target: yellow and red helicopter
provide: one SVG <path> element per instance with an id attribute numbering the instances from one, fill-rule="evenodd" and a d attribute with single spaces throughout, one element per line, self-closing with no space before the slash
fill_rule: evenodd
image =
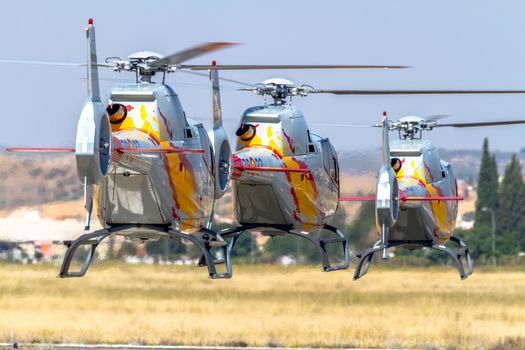
<path id="1" fill-rule="evenodd" d="M 458 201 L 464 199 L 458 195 L 457 183 L 451 165 L 440 158 L 437 150 L 430 141 L 422 139 L 422 132 L 441 127 L 450 127 L 461 128 L 506 125 L 524 124 L 525 120 L 492 121 L 464 123 L 438 123 L 438 116 L 428 120 L 414 116 L 407 116 L 395 121 L 388 120 L 385 112 L 381 124 L 371 125 L 382 128 L 382 157 L 383 165 L 379 171 L 377 179 L 376 195 L 371 197 L 340 197 L 341 201 L 375 201 L 376 224 L 380 239 L 370 248 L 358 254 L 359 259 L 355 270 L 354 279 L 358 279 L 367 273 L 374 254 L 381 251 L 383 260 L 389 259 L 389 248 L 396 247 L 411 249 L 431 248 L 446 253 L 455 264 L 462 280 L 466 278 L 474 271 L 467 245 L 458 237 L 453 235 L 458 207 Z M 389 142 L 389 131 L 398 131 L 400 139 Z M 456 250 L 447 245 L 450 241 L 458 248 Z M 465 269 L 462 259 L 467 264 Z"/>
<path id="2" fill-rule="evenodd" d="M 29 148 L 11 147 L 6 150 L 13 152 L 71 152 L 76 154 L 77 172 L 84 186 L 84 204 L 87 211 L 85 231 L 90 230 L 94 199 L 97 205 L 97 214 L 102 226 L 101 230 L 85 233 L 73 241 L 65 242 L 68 247 L 60 271 L 60 277 L 79 277 L 85 274 L 93 258 L 98 244 L 108 236 L 115 234 L 142 241 L 167 237 L 185 238 L 195 244 L 203 254 L 202 264 L 208 267 L 210 278 L 226 278 L 231 276 L 231 268 L 226 249 L 227 242 L 209 227 L 213 212 L 214 201 L 225 193 L 230 176 L 230 164 L 231 152 L 227 136 L 222 124 L 218 91 L 213 91 L 213 130 L 207 133 L 202 124 L 187 119 L 177 94 L 169 85 L 153 83 L 152 78 L 156 73 L 165 74 L 176 70 L 182 62 L 197 56 L 233 45 L 232 43 L 213 43 L 205 44 L 165 57 L 154 52 L 142 51 L 131 55 L 127 61 L 117 59 L 100 65 L 97 61 L 94 20 L 90 19 L 85 29 L 87 41 L 87 87 L 88 97 L 81 112 L 77 127 L 75 148 Z M 99 90 L 98 67 L 110 67 L 117 71 L 132 71 L 136 73 L 136 83 L 120 84 L 111 89 L 107 103 L 102 101 Z M 80 271 L 70 272 L 70 266 L 77 249 L 83 245 L 91 246 Z M 216 259 L 212 253 L 214 246 L 224 251 L 222 260 Z M 216 267 L 218 263 L 226 263 L 226 272 L 218 273 Z M 219 79 L 214 69 L 210 74 L 211 81 Z"/>
<path id="3" fill-rule="evenodd" d="M 235 217 L 239 227 L 223 231 L 224 237 L 232 237 L 230 250 L 243 231 L 258 230 L 264 235 L 272 237 L 290 234 L 308 239 L 318 248 L 324 271 L 347 269 L 350 263 L 347 239 L 340 230 L 329 224 L 338 207 L 339 185 L 339 169 L 337 155 L 329 140 L 311 131 L 303 114 L 291 101 L 292 96 L 306 96 L 314 89 L 308 85 L 295 86 L 293 82 L 280 78 L 273 78 L 251 88 L 242 89 L 273 98 L 273 103 L 248 108 L 243 114 L 236 133 L 237 139 L 236 149 L 233 154 L 233 197 Z M 327 247 L 331 244 L 341 244 L 343 261 L 335 266 L 330 263 Z M 332 233 L 335 237 L 321 238 L 321 231 Z"/>

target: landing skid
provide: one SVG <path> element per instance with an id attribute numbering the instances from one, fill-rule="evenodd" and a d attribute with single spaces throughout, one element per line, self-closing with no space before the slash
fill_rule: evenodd
<path id="1" fill-rule="evenodd" d="M 469 253 L 467 245 L 460 239 L 452 235 L 449 240 L 459 246 L 459 249 L 456 251 L 444 245 L 433 244 L 426 241 L 393 241 L 387 243 L 389 248 L 406 244 L 422 246 L 444 252 L 452 259 L 456 266 L 462 280 L 465 279 L 473 273 L 473 266 L 471 257 Z M 381 241 L 377 241 L 373 247 L 363 251 L 356 256 L 359 258 L 354 275 L 354 280 L 359 279 L 367 273 L 374 254 L 375 252 L 382 251 L 385 247 Z M 461 260 L 462 256 L 465 260 L 467 268 L 467 272 L 465 273 L 464 265 Z"/>
<path id="2" fill-rule="evenodd" d="M 294 230 L 292 226 L 286 225 L 274 225 L 268 224 L 264 225 L 260 224 L 252 224 L 250 225 L 242 225 L 236 228 L 227 230 L 221 232 L 221 235 L 226 238 L 231 238 L 228 245 L 228 252 L 230 255 L 236 242 L 242 233 L 245 231 L 258 228 L 271 228 L 279 230 L 307 239 L 317 247 L 320 255 L 323 267 L 323 271 L 326 272 L 346 269 L 350 266 L 350 261 L 348 247 L 348 242 L 340 230 L 330 225 L 324 225 L 323 229 L 334 233 L 336 237 L 325 239 L 320 239 L 317 233 L 305 233 Z M 331 265 L 327 251 L 327 246 L 330 244 L 336 244 L 341 242 L 344 258 L 344 262 L 337 265 Z"/>
<path id="3" fill-rule="evenodd" d="M 141 227 L 150 231 L 156 231 L 171 238 L 175 237 L 188 240 L 197 246 L 201 252 L 202 256 L 197 265 L 208 267 L 209 277 L 213 279 L 231 278 L 232 274 L 232 270 L 228 246 L 228 242 L 216 232 L 205 228 L 200 231 L 197 235 L 184 233 L 172 230 L 169 226 L 161 225 L 116 225 L 111 227 L 84 234 L 73 241 L 63 241 L 67 248 L 60 270 L 59 277 L 62 278 L 81 277 L 85 275 L 94 257 L 96 249 L 100 242 L 111 235 L 124 230 L 134 228 Z M 86 245 L 91 246 L 79 271 L 71 272 L 70 267 L 78 248 Z M 216 247 L 222 249 L 223 253 L 223 258 L 219 260 L 214 258 L 211 250 Z M 222 264 L 223 262 L 226 267 L 226 272 L 221 273 L 217 272 L 216 264 Z"/>

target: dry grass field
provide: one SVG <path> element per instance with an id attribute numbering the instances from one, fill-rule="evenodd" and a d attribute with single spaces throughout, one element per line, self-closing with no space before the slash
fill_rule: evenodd
<path id="1" fill-rule="evenodd" d="M 323 273 L 317 268 L 300 268 L 236 266 L 234 279 L 228 280 L 209 280 L 204 270 L 190 267 L 156 266 L 134 266 L 119 264 L 97 264 L 85 278 L 65 280 L 56 278 L 57 266 L 32 266 L 0 265 L 0 342 L 64 342 L 263 346 L 450 348 L 508 349 L 525 347 L 525 271 L 478 271 L 466 281 L 461 281 L 453 268 L 412 269 L 404 270 L 372 267 L 370 273 L 360 281 L 353 283 L 351 271 Z"/>

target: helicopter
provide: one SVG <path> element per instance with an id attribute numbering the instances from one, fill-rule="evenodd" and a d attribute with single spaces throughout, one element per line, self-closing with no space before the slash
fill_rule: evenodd
<path id="1" fill-rule="evenodd" d="M 242 115 L 236 134 L 237 139 L 236 148 L 233 154 L 233 165 L 232 182 L 234 211 L 238 226 L 220 232 L 225 238 L 231 238 L 229 248 L 233 249 L 236 241 L 243 232 L 258 229 L 264 235 L 272 237 L 290 234 L 307 239 L 316 246 L 319 252 L 324 271 L 334 271 L 348 268 L 350 263 L 347 239 L 339 229 L 328 224 L 338 208 L 339 186 L 339 169 L 337 155 L 334 148 L 328 139 L 310 131 L 303 113 L 295 106 L 287 102 L 294 96 L 306 96 L 314 89 L 307 85 L 297 86 L 291 81 L 281 78 L 267 80 L 250 88 L 240 89 L 264 96 L 271 96 L 273 103 L 248 108 Z M 331 264 L 327 250 L 329 244 L 341 244 L 343 262 L 335 265 Z M 334 235 L 334 237 L 321 239 L 320 234 L 322 230 Z"/>
<path id="2" fill-rule="evenodd" d="M 422 133 L 441 127 L 450 127 L 461 128 L 504 125 L 524 124 L 525 120 L 495 121 L 463 123 L 438 123 L 443 116 L 436 116 L 429 120 L 414 116 L 407 116 L 395 121 L 389 121 L 385 111 L 380 124 L 369 126 L 382 128 L 382 166 L 377 175 L 376 197 L 340 197 L 340 201 L 375 201 L 376 225 L 380 238 L 372 247 L 363 251 L 357 255 L 358 259 L 354 275 L 355 281 L 366 274 L 374 254 L 381 251 L 383 260 L 389 259 L 389 249 L 393 247 L 405 248 L 410 250 L 428 248 L 443 252 L 451 258 L 457 268 L 461 279 L 465 279 L 473 273 L 473 266 L 467 245 L 458 237 L 453 235 L 459 202 L 464 198 L 458 195 L 457 182 L 450 164 L 440 158 L 436 148 L 427 140 L 422 139 Z M 399 139 L 390 142 L 389 131 L 398 131 Z M 456 249 L 446 245 L 450 242 L 453 243 Z"/>
<path id="3" fill-rule="evenodd" d="M 207 133 L 202 124 L 187 119 L 177 94 L 169 85 L 152 83 L 152 77 L 157 73 L 165 74 L 176 70 L 179 63 L 202 54 L 231 46 L 233 43 L 208 43 L 165 57 L 154 52 L 142 51 L 131 55 L 127 61 L 118 59 L 101 64 L 97 62 L 94 21 L 90 18 L 85 28 L 87 44 L 87 98 L 78 121 L 75 148 L 6 148 L 11 152 L 75 152 L 77 173 L 84 186 L 84 204 L 86 211 L 85 233 L 72 241 L 65 241 L 67 248 L 58 277 L 81 277 L 85 275 L 95 255 L 95 250 L 102 240 L 112 235 L 122 235 L 132 240 L 142 241 L 155 240 L 161 237 L 181 238 L 194 243 L 203 254 L 199 264 L 207 266 L 210 278 L 231 278 L 231 266 L 226 250 L 227 242 L 216 232 L 210 229 L 214 201 L 225 193 L 229 181 L 231 152 L 226 132 L 222 125 L 220 100 L 217 91 L 212 90 L 213 118 L 213 130 Z M 117 71 L 131 71 L 136 73 L 136 83 L 116 85 L 109 93 L 109 102 L 104 104 L 99 94 L 98 67 L 110 67 Z M 76 252 L 80 246 L 89 246 L 89 250 L 79 271 L 69 271 Z M 96 200 L 97 213 L 102 229 L 89 233 L 94 202 Z M 213 248 L 223 249 L 223 259 L 216 259 L 212 253 Z M 209 72 L 210 81 L 218 80 L 217 69 Z M 216 272 L 218 263 L 226 264 L 226 272 Z M 36 63 L 40 62 L 17 61 L 13 63 Z"/>
<path id="4" fill-rule="evenodd" d="M 87 100 L 82 110 L 77 126 L 75 148 L 15 147 L 6 148 L 11 152 L 75 152 L 78 175 L 84 186 L 84 205 L 86 209 L 85 233 L 74 240 L 65 242 L 67 249 L 58 277 L 84 277 L 94 257 L 96 249 L 102 240 L 112 235 L 122 235 L 131 240 L 146 241 L 162 237 L 183 239 L 196 245 L 202 254 L 197 266 L 206 266 L 210 278 L 231 278 L 232 272 L 228 243 L 219 233 L 211 229 L 214 202 L 226 192 L 232 172 L 231 161 L 231 149 L 223 126 L 219 87 L 219 70 L 281 69 L 404 68 L 400 66 L 320 65 L 217 65 L 214 60 L 211 65 L 190 65 L 182 63 L 198 56 L 236 45 L 228 42 L 206 43 L 166 56 L 150 51 L 139 51 L 129 56 L 127 60 L 116 57 L 107 58 L 103 64 L 97 61 L 94 20 L 90 18 L 85 29 L 87 45 L 87 63 L 73 63 L 0 59 L 0 63 L 35 64 L 87 67 Z M 166 75 L 178 71 L 209 77 L 211 88 L 213 129 L 207 133 L 202 123 L 187 118 L 177 94 L 165 81 Z M 110 68 L 117 72 L 135 72 L 135 82 L 130 84 L 118 84 L 108 92 L 107 104 L 102 102 L 99 89 L 98 67 Z M 89 250 L 79 271 L 70 271 L 75 254 L 80 246 L 88 246 Z M 102 229 L 90 232 L 91 218 L 95 202 Z M 157 83 L 151 79 L 158 74 L 162 74 L 162 83 Z M 225 264 L 225 272 L 218 272 L 217 264 Z"/>

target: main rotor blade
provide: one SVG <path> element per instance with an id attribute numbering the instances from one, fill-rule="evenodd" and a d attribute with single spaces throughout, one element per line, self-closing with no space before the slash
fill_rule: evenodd
<path id="1" fill-rule="evenodd" d="M 57 147 L 7 147 L 6 150 L 7 152 L 24 153 L 68 153 L 75 152 L 75 148 Z"/>
<path id="2" fill-rule="evenodd" d="M 367 196 L 369 197 L 361 196 L 347 196 L 345 197 L 340 197 L 339 196 L 338 201 L 375 201 L 377 197 L 373 196 Z"/>
<path id="3" fill-rule="evenodd" d="M 406 197 L 404 196 L 400 196 L 399 200 L 406 201 L 459 201 L 464 200 L 464 197 L 460 196 L 410 196 Z"/>
<path id="4" fill-rule="evenodd" d="M 250 87 L 254 84 L 251 84 L 244 82 L 236 80 L 223 77 L 219 77 L 219 81 L 220 80 L 237 84 Z M 209 75 L 206 73 L 197 72 L 191 71 L 187 71 L 181 70 L 181 72 L 188 74 L 205 77 L 209 78 Z"/>
<path id="5" fill-rule="evenodd" d="M 525 90 L 330 90 L 322 89 L 313 91 L 313 93 L 325 93 L 339 95 L 416 95 L 439 94 L 521 94 L 525 93 Z"/>
<path id="6" fill-rule="evenodd" d="M 404 196 L 400 196 L 399 200 L 406 201 L 457 201 L 464 200 L 464 197 L 458 196 L 414 196 L 408 197 Z M 378 198 L 371 196 L 367 197 L 357 196 L 351 196 L 349 197 L 342 197 L 338 198 L 338 201 L 374 201 Z"/>
<path id="7" fill-rule="evenodd" d="M 283 69 L 392 69 L 411 68 L 408 66 L 398 66 L 376 65 L 182 65 L 178 68 L 196 70 L 208 70 L 212 69 L 221 70 L 270 70 L 274 69 L 278 70 Z"/>
<path id="8" fill-rule="evenodd" d="M 176 147 L 162 148 L 133 148 L 119 147 L 114 149 L 116 151 L 120 153 L 126 153 L 159 154 L 167 154 L 178 153 L 185 154 L 183 153 L 194 154 L 201 154 L 205 152 L 203 149 L 193 149 Z"/>
<path id="9" fill-rule="evenodd" d="M 460 123 L 456 123 L 438 124 L 433 127 L 454 127 L 459 128 L 476 127 L 491 126 L 508 125 L 521 124 L 525 124 L 525 120 L 514 120 L 510 121 L 500 121 L 482 122 Z"/>
<path id="10" fill-rule="evenodd" d="M 450 115 L 428 115 L 430 116 L 426 116 L 425 119 L 427 121 L 437 121 L 446 118 L 450 117 Z"/>
<path id="11" fill-rule="evenodd" d="M 150 66 L 155 67 L 159 67 L 167 65 L 177 65 L 181 63 L 196 57 L 215 51 L 230 47 L 231 46 L 238 45 L 237 43 L 225 42 L 212 42 L 198 45 L 187 49 L 164 57 L 160 59 L 149 64 Z"/>
<path id="12" fill-rule="evenodd" d="M 85 63 L 61 62 L 55 61 L 48 61 L 26 60 L 4 59 L 0 59 L 0 63 L 15 64 L 26 64 L 41 65 L 64 66 L 80 67 L 88 65 Z M 113 67 L 112 65 L 108 64 L 101 63 L 97 63 L 97 66 L 102 67 Z"/>
<path id="13" fill-rule="evenodd" d="M 311 173 L 311 169 L 295 168 L 286 168 L 274 167 L 252 166 L 236 166 L 235 169 L 243 171 L 264 172 L 274 172 L 295 173 Z"/>
<path id="14" fill-rule="evenodd" d="M 335 123 L 315 122 L 308 123 L 316 126 L 335 127 L 343 127 L 362 128 L 381 127 L 381 125 L 379 124 L 357 124 L 339 123 Z"/>

